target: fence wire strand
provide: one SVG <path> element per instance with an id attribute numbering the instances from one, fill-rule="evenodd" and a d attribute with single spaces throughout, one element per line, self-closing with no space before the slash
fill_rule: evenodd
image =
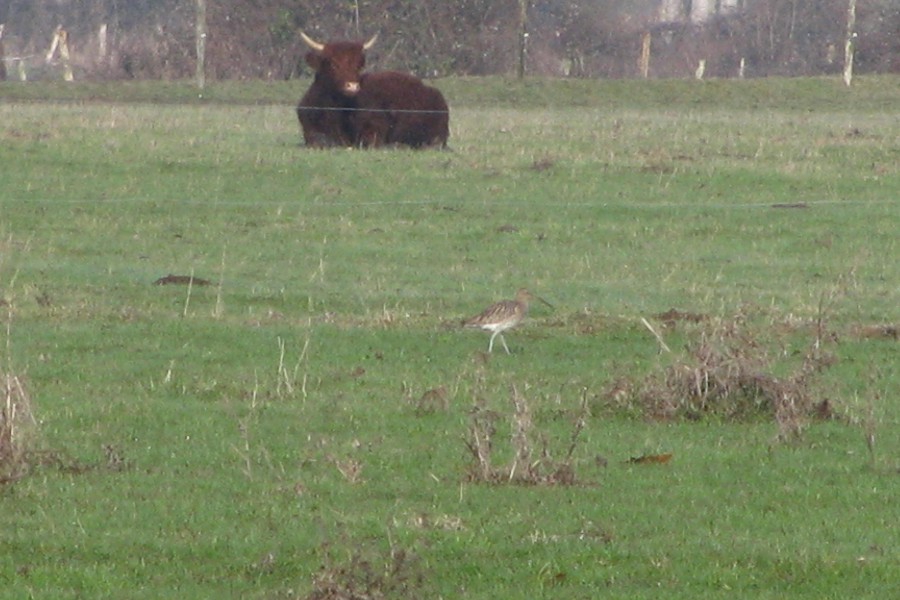
<path id="1" fill-rule="evenodd" d="M 360 112 L 391 113 L 426 114 L 449 114 L 448 110 L 407 109 L 389 109 L 367 108 L 345 107 L 327 107 L 305 106 L 297 106 L 296 111 L 323 112 Z M 278 107 L 283 105 L 274 105 Z"/>
<path id="2" fill-rule="evenodd" d="M 260 206 L 282 206 L 286 204 L 303 202 L 303 208 L 329 208 L 395 206 L 461 206 L 472 205 L 498 207 L 505 206 L 513 207 L 547 205 L 548 201 L 523 199 L 488 202 L 481 200 L 469 202 L 444 198 L 430 198 L 418 200 L 305 202 L 305 198 L 294 198 L 286 200 L 234 199 L 223 200 L 213 199 L 188 199 L 170 198 L 166 199 L 134 197 L 104 198 L 76 198 L 72 199 L 20 197 L 13 196 L 0 199 L 0 208 L 9 203 L 37 203 L 49 205 L 79 205 L 84 204 L 99 205 L 158 204 L 166 206 L 176 203 L 180 206 L 232 206 L 237 207 Z M 576 202 L 564 201 L 551 203 L 556 209 L 605 208 L 632 209 L 636 211 L 674 211 L 688 214 L 710 209 L 723 210 L 803 210 L 832 207 L 859 207 L 898 204 L 900 200 L 838 200 L 801 201 L 795 205 L 785 205 L 775 202 L 711 203 L 686 206 L 680 203 L 646 203 L 638 202 L 580 201 Z"/>

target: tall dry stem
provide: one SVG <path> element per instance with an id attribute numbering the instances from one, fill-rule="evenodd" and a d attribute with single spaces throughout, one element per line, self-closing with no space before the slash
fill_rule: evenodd
<path id="1" fill-rule="evenodd" d="M 285 397 L 292 397 L 295 391 L 298 378 L 298 374 L 301 366 L 308 356 L 310 341 L 309 335 L 307 335 L 301 352 L 292 370 L 289 371 L 285 363 L 286 349 L 286 343 L 283 338 L 279 337 L 277 341 L 279 346 L 279 357 L 277 369 L 276 395 L 280 398 Z M 306 389 L 307 375 L 305 372 L 301 382 L 301 392 L 305 400 L 307 394 Z"/>
<path id="2" fill-rule="evenodd" d="M 192 294 L 192 290 L 194 281 L 194 270 L 195 269 L 191 268 L 190 276 L 188 281 L 186 297 L 182 317 L 187 319 L 189 307 Z"/>
<path id="3" fill-rule="evenodd" d="M 871 390 L 866 397 L 865 413 L 863 421 L 863 429 L 871 467 L 873 468 L 877 465 L 876 456 L 876 445 L 877 421 L 875 404 L 880 402 L 882 397 L 881 392 L 876 389 L 873 382 Z"/>
<path id="4" fill-rule="evenodd" d="M 508 480 L 513 480 L 520 465 L 524 465 L 525 472 L 521 475 L 526 477 L 530 475 L 532 451 L 529 435 L 533 425 L 530 409 L 527 402 L 523 396 L 519 394 L 517 387 L 513 384 L 512 388 L 513 422 L 512 444 L 515 453 Z"/>
<path id="5" fill-rule="evenodd" d="M 589 414 L 588 394 L 588 390 L 586 387 L 582 389 L 582 394 L 579 412 L 576 420 L 564 463 L 571 466 L 574 453 L 581 433 L 586 425 Z"/>
<path id="6" fill-rule="evenodd" d="M 2 396 L 0 407 L 0 484 L 12 482 L 24 476 L 29 470 L 28 444 L 29 438 L 36 423 L 32 413 L 30 398 L 21 379 L 17 376 L 0 370 L 0 381 Z"/>
<path id="7" fill-rule="evenodd" d="M 217 319 L 221 318 L 224 313 L 224 306 L 222 294 L 223 290 L 225 268 L 226 262 L 226 246 L 223 246 L 222 257 L 216 296 L 216 301 L 212 316 Z"/>

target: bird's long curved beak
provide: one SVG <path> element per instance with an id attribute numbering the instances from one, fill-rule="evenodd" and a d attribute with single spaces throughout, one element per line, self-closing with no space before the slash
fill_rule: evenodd
<path id="1" fill-rule="evenodd" d="M 535 295 L 533 297 L 542 303 L 553 309 L 555 308 L 553 305 L 543 298 L 539 296 Z"/>

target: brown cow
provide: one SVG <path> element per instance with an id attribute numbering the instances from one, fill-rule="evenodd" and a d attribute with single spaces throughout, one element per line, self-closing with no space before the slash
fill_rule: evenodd
<path id="1" fill-rule="evenodd" d="M 360 73 L 365 64 L 365 52 L 376 42 L 377 34 L 365 43 L 338 41 L 325 44 L 314 41 L 301 31 L 300 36 L 311 49 L 306 56 L 306 62 L 315 70 L 315 79 L 307 92 L 301 99 L 296 109 L 306 143 L 310 147 L 345 146 L 353 145 L 357 139 L 350 119 L 351 112 L 356 106 L 356 97 L 360 90 Z"/>
<path id="2" fill-rule="evenodd" d="M 351 121 L 355 136 L 355 143 L 363 147 L 375 147 L 385 145 L 405 145 L 417 148 L 431 146 L 446 147 L 449 131 L 449 108 L 441 92 L 426 85 L 418 78 L 404 73 L 389 71 L 363 74 L 360 81 L 360 90 L 356 98 L 357 110 L 352 113 Z"/>

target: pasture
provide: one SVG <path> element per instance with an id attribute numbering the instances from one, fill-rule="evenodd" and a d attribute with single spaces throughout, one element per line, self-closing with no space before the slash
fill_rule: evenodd
<path id="1" fill-rule="evenodd" d="M 886 598 L 895 593 L 900 562 L 900 345 L 900 86 L 896 77 L 862 78 L 850 91 L 832 79 L 727 82 L 438 80 L 451 106 L 450 151 L 305 149 L 292 107 L 304 84 L 220 84 L 199 94 L 187 84 L 0 84 L 0 373 L 22 385 L 6 395 L 5 430 L 16 436 L 0 477 L 0 598 Z M 554 305 L 534 305 L 525 324 L 505 334 L 512 353 L 486 355 L 488 334 L 459 328 L 460 321 L 525 286 Z"/>

